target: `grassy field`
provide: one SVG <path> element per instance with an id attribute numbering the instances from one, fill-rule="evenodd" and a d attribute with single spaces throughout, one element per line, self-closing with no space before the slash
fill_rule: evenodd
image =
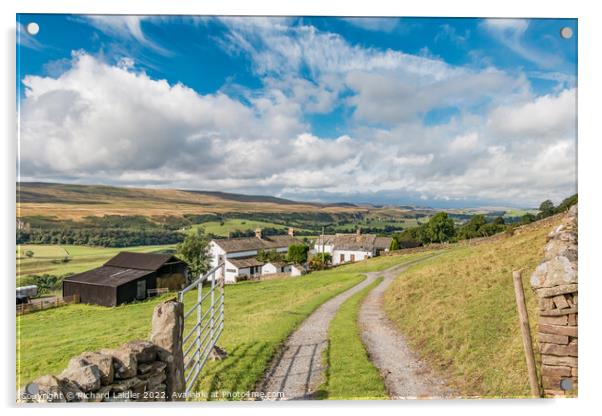
<path id="1" fill-rule="evenodd" d="M 522 397 L 530 395 L 527 373 L 517 315 L 511 275 L 513 270 L 525 268 L 523 275 L 526 298 L 532 319 L 536 316 L 537 303 L 529 287 L 529 277 L 538 263 L 542 260 L 546 236 L 555 224 L 540 226 L 536 223 L 519 235 L 474 246 L 461 246 L 433 259 L 412 267 L 391 285 L 385 296 L 385 307 L 388 314 L 408 339 L 412 347 L 446 377 L 459 394 L 470 396 L 505 397 Z"/>
<path id="2" fill-rule="evenodd" d="M 174 249 L 176 245 L 143 246 L 120 248 L 113 248 L 93 247 L 73 245 L 19 245 L 16 252 L 17 270 L 17 285 L 20 277 L 36 274 L 46 274 L 62 275 L 68 273 L 79 273 L 99 266 L 115 255 L 122 251 L 145 252 L 151 252 Z M 33 257 L 29 258 L 24 254 L 28 251 L 32 251 L 34 253 Z M 64 263 L 61 260 L 68 256 L 71 261 Z"/>
<path id="3" fill-rule="evenodd" d="M 318 389 L 320 398 L 338 400 L 361 399 L 387 399 L 388 395 L 382 379 L 378 371 L 371 362 L 363 345 L 357 321 L 361 304 L 368 292 L 383 281 L 381 277 L 347 300 L 341 307 L 330 324 L 328 333 L 329 339 L 329 344 L 324 358 L 327 364 L 327 381 Z"/>
<path id="4" fill-rule="evenodd" d="M 200 380 L 199 389 L 206 391 L 243 391 L 252 390 L 278 348 L 298 324 L 322 303 L 328 299 L 361 281 L 364 277 L 361 273 L 407 260 L 406 256 L 378 258 L 330 270 L 293 278 L 285 278 L 256 282 L 245 282 L 226 286 L 226 326 L 219 343 L 230 355 L 222 361 L 209 363 L 204 378 Z M 112 308 L 78 304 L 34 313 L 17 317 L 17 383 L 21 385 L 43 374 L 59 372 L 67 363 L 69 358 L 81 352 L 119 345 L 131 339 L 147 337 L 150 329 L 150 318 L 155 304 L 171 296 L 167 295 L 160 298 Z M 197 293 L 189 292 L 186 299 L 192 299 Z"/>
<path id="5" fill-rule="evenodd" d="M 275 228 L 281 230 L 288 230 L 288 228 L 281 224 L 267 222 L 254 220 L 236 219 L 227 219 L 222 222 L 218 221 L 211 221 L 195 225 L 186 231 L 190 232 L 197 229 L 195 228 L 203 227 L 206 233 L 212 233 L 218 236 L 224 237 L 228 237 L 230 232 L 240 231 L 254 230 L 258 228 Z"/>

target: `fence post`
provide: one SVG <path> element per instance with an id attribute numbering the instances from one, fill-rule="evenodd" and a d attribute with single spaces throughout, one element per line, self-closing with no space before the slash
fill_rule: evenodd
<path id="1" fill-rule="evenodd" d="M 529 322 L 528 315 L 524 295 L 524 291 L 522 283 L 522 271 L 513 271 L 513 278 L 514 288 L 522 337 L 528 372 L 530 386 L 532 395 L 535 397 L 541 397 L 541 393 L 537 374 Z"/>
<path id="2" fill-rule="evenodd" d="M 155 308 L 153 314 L 150 341 L 158 347 L 158 353 L 161 360 L 168 363 L 166 369 L 167 377 L 165 382 L 166 386 L 167 401 L 181 401 L 185 400 L 184 394 L 186 387 L 184 372 L 183 342 L 184 312 L 183 304 L 174 299 L 158 304 Z"/>

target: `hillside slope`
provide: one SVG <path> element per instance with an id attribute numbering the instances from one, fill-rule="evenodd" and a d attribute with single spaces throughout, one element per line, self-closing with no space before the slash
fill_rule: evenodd
<path id="1" fill-rule="evenodd" d="M 412 347 L 436 369 L 444 375 L 461 396 L 522 397 L 530 395 L 526 366 L 524 357 L 511 275 L 513 270 L 524 268 L 523 279 L 533 330 L 537 307 L 536 301 L 529 287 L 528 278 L 542 258 L 546 236 L 560 220 L 556 217 L 522 228 L 518 234 L 507 238 L 496 238 L 471 246 L 460 246 L 436 258 L 420 264 L 404 273 L 391 286 L 385 296 L 385 308 L 389 316 L 408 339 Z"/>

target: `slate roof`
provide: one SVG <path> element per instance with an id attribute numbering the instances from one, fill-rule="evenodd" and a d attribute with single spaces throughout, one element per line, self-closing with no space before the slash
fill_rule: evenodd
<path id="1" fill-rule="evenodd" d="M 129 282 L 153 273 L 153 271 L 134 269 L 128 269 L 119 267 L 105 266 L 107 265 L 91 270 L 65 278 L 64 281 L 71 282 L 76 282 L 102 286 L 117 287 Z"/>
<path id="2" fill-rule="evenodd" d="M 389 248 L 392 239 L 389 237 L 378 237 L 373 234 L 335 234 L 321 236 L 317 239 L 315 244 L 319 247 L 323 245 L 333 246 L 333 249 L 338 250 L 363 251 L 372 251 L 375 249 L 382 249 Z"/>
<path id="3" fill-rule="evenodd" d="M 142 270 L 156 271 L 166 263 L 172 261 L 180 261 L 170 254 L 137 253 L 129 252 L 121 252 L 105 263 L 105 266 L 110 266 Z"/>
<path id="4" fill-rule="evenodd" d="M 239 269 L 257 266 L 261 266 L 265 263 L 259 261 L 254 257 L 243 257 L 239 258 L 229 258 L 225 260 L 230 263 Z"/>
<path id="5" fill-rule="evenodd" d="M 170 254 L 137 253 L 127 252 L 121 252 L 106 262 L 103 266 L 81 273 L 65 278 L 63 281 L 84 283 L 88 284 L 113 287 L 117 287 L 129 282 L 148 275 L 156 271 L 168 262 L 182 262 Z"/>
<path id="6" fill-rule="evenodd" d="M 272 250 L 278 248 L 288 248 L 289 245 L 294 244 L 298 244 L 301 242 L 289 234 L 285 235 L 264 236 L 263 238 L 253 237 L 232 238 L 224 239 L 217 239 L 212 240 L 227 253 L 260 250 Z"/>

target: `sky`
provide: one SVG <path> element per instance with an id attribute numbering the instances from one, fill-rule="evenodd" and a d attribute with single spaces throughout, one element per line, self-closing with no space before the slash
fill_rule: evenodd
<path id="1" fill-rule="evenodd" d="M 17 78 L 19 129 L 18 180 L 206 190 L 278 196 L 297 200 L 447 207 L 506 206 L 535 207 L 546 198 L 557 202 L 576 192 L 577 19 L 372 18 L 36 15 L 17 15 Z M 31 22 L 39 23 L 40 31 L 34 37 L 24 29 Z M 574 36 L 566 40 L 559 35 L 562 27 L 571 27 Z"/>

